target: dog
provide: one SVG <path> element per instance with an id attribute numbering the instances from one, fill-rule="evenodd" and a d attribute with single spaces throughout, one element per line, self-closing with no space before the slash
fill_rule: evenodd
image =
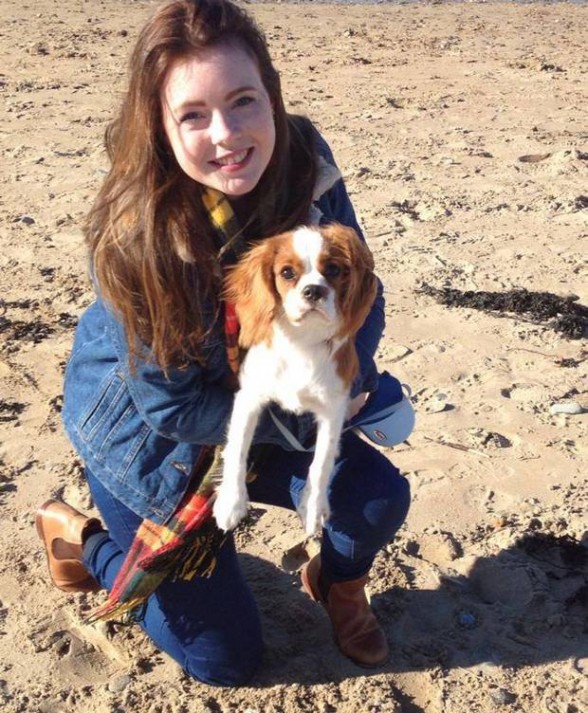
<path id="1" fill-rule="evenodd" d="M 223 455 L 222 476 L 213 507 L 213 513 L 219 527 L 226 531 L 233 529 L 247 512 L 248 499 L 246 487 L 247 456 L 262 409 L 273 401 L 294 414 L 310 412 L 315 416 L 317 427 L 315 451 L 298 511 L 307 535 L 313 534 L 328 520 L 330 512 L 327 494 L 328 480 L 333 468 L 350 399 L 350 388 L 360 366 L 353 338 L 364 322 L 376 297 L 377 284 L 372 254 L 353 229 L 337 224 L 324 227 L 304 227 L 261 241 L 249 250 L 228 274 L 225 285 L 226 299 L 233 305 L 240 325 L 239 346 L 247 350 L 239 372 L 239 389 L 236 394 Z"/>

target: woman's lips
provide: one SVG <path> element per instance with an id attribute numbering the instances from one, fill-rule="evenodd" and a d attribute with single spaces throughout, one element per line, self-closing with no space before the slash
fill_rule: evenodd
<path id="1" fill-rule="evenodd" d="M 233 171 L 238 170 L 244 166 L 248 161 L 253 151 L 253 147 L 251 147 L 221 157 L 210 162 L 210 163 L 224 171 Z"/>

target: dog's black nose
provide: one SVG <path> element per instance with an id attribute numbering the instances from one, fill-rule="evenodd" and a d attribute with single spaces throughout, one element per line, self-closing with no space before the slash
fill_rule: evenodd
<path id="1" fill-rule="evenodd" d="M 303 288 L 302 293 L 305 299 L 312 303 L 318 302 L 321 299 L 325 298 L 327 294 L 327 288 L 323 286 L 319 285 L 307 285 Z"/>

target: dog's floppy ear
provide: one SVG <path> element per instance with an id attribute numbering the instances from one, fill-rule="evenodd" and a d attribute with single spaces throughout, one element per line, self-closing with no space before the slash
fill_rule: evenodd
<path id="1" fill-rule="evenodd" d="M 367 245 L 352 228 L 338 224 L 331 224 L 323 229 L 330 239 L 336 241 L 340 249 L 346 256 L 349 267 L 346 288 L 340 296 L 339 308 L 343 319 L 343 327 L 339 335 L 353 335 L 361 328 L 371 308 L 377 293 L 377 280 L 374 273 L 374 262 L 373 257 Z"/>
<path id="2" fill-rule="evenodd" d="M 225 280 L 225 298 L 234 305 L 240 327 L 239 345 L 245 349 L 265 340 L 269 336 L 271 323 L 276 313 L 277 301 L 277 294 L 274 283 L 273 264 L 275 253 L 275 246 L 272 240 L 264 240 L 257 244 L 241 257 L 238 263 L 228 270 Z"/>

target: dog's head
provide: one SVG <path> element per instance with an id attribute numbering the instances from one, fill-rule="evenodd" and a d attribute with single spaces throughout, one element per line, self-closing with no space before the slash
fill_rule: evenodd
<path id="1" fill-rule="evenodd" d="M 240 345 L 246 348 L 270 338 L 272 321 L 277 319 L 293 328 L 315 335 L 318 341 L 327 338 L 352 336 L 362 325 L 376 296 L 376 279 L 373 272 L 374 264 L 370 251 L 353 229 L 337 224 L 324 227 L 301 227 L 293 231 L 263 240 L 245 254 L 238 264 L 228 273 L 226 284 L 226 298 L 234 304 L 241 328 Z"/>

